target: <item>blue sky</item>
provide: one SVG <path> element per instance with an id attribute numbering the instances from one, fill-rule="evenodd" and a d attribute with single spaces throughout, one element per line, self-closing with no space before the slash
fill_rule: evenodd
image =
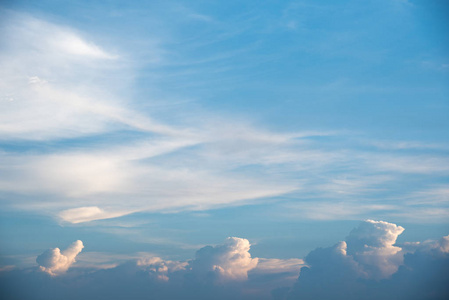
<path id="1" fill-rule="evenodd" d="M 251 273 L 249 284 L 256 291 L 261 283 L 252 279 L 271 270 L 287 268 L 298 278 L 300 262 L 318 247 L 328 247 L 344 240 L 353 228 L 403 226 L 406 231 L 397 230 L 393 244 L 381 244 L 395 258 L 398 246 L 403 256 L 419 250 L 406 250 L 410 242 L 421 242 L 427 249 L 446 249 L 441 238 L 449 233 L 449 133 L 449 75 L 448 4 L 444 1 L 394 1 L 93 1 L 4 1 L 0 10 L 0 102 L 0 237 L 4 242 L 0 249 L 0 271 L 41 267 L 51 277 L 63 278 L 66 270 L 110 266 L 149 256 L 169 261 L 188 261 L 189 277 L 203 269 L 202 253 L 235 249 L 247 259 L 246 241 L 250 241 L 253 260 L 246 261 L 242 270 L 234 271 L 235 264 L 223 265 L 220 275 L 240 279 Z M 63 248 L 80 239 L 84 246 L 74 243 L 76 260 L 59 269 L 47 265 L 43 259 L 36 263 L 36 257 L 49 248 Z M 351 251 L 350 239 L 347 246 L 357 264 L 367 263 Z M 223 245 L 201 252 L 206 245 Z M 291 297 L 302 293 L 291 287 Z M 363 220 L 381 220 L 388 223 L 372 223 Z M 243 240 L 225 240 L 236 236 Z"/>

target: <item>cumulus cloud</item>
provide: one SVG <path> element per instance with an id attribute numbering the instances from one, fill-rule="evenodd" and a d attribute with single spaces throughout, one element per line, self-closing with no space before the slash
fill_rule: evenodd
<path id="1" fill-rule="evenodd" d="M 197 251 L 195 260 L 191 261 L 189 265 L 193 272 L 201 276 L 210 276 L 211 273 L 223 280 L 243 280 L 248 278 L 248 272 L 256 267 L 258 263 L 258 258 L 251 258 L 249 240 L 235 237 L 230 237 L 226 239 L 225 243 L 214 247 L 210 246 L 207 246 Z"/>
<path id="2" fill-rule="evenodd" d="M 447 251 L 449 236 L 444 237 L 438 241 L 429 241 L 422 243 L 405 243 L 403 247 L 395 245 L 398 236 L 404 231 L 403 227 L 391 223 L 380 221 L 367 220 L 351 231 L 346 239 L 331 247 L 315 249 L 306 256 L 305 261 L 308 267 L 303 267 L 297 281 L 291 290 L 281 295 L 278 299 L 431 299 L 446 299 L 449 294 L 448 285 L 449 258 Z"/>
<path id="3" fill-rule="evenodd" d="M 179 261 L 169 260 L 147 254 L 143 257 L 123 262 L 118 265 L 105 268 L 97 268 L 90 266 L 71 268 L 67 270 L 82 247 L 81 241 L 77 241 L 61 254 L 59 249 L 50 249 L 37 258 L 41 270 L 56 276 L 43 276 L 41 271 L 36 272 L 31 269 L 0 272 L 0 292 L 13 298 L 30 299 L 141 299 L 147 299 L 150 294 L 153 299 L 246 299 L 262 300 L 271 298 L 270 291 L 274 286 L 269 283 L 275 278 L 274 284 L 281 282 L 285 272 L 297 271 L 297 264 L 301 260 L 276 260 L 266 259 L 260 269 L 256 272 L 258 276 L 248 276 L 248 272 L 256 269 L 258 262 L 258 258 L 251 258 L 249 241 L 242 238 L 232 237 L 227 239 L 221 244 L 214 246 L 207 246 L 198 250 L 194 259 L 187 261 Z M 263 278 L 263 273 L 271 277 Z"/>
<path id="4" fill-rule="evenodd" d="M 75 259 L 77 255 L 81 252 L 84 246 L 81 240 L 78 240 L 73 243 L 65 250 L 61 252 L 60 248 L 49 249 L 37 257 L 36 261 L 39 265 L 40 270 L 47 273 L 51 275 L 59 275 L 66 272 L 71 265 L 76 261 Z"/>
<path id="5" fill-rule="evenodd" d="M 448 272 L 449 268 L 449 236 L 433 241 L 405 243 L 400 247 L 394 243 L 404 229 L 400 226 L 387 222 L 367 220 L 351 231 L 347 238 L 331 247 L 315 249 L 306 256 L 305 260 L 297 259 L 252 258 L 250 254 L 250 242 L 242 238 L 230 237 L 222 244 L 204 247 L 198 250 L 194 259 L 186 261 L 169 260 L 149 254 L 105 268 L 89 266 L 69 268 L 82 248 L 82 241 L 77 241 L 62 253 L 58 248 L 48 250 L 37 258 L 40 271 L 14 269 L 7 269 L 0 271 L 0 290 L 11 298 L 36 299 L 137 299 L 147 299 L 149 294 L 156 299 L 255 299 L 259 300 L 278 299 L 366 299 L 409 300 L 430 299 L 445 300 L 449 294 Z M 389 261 L 396 271 L 390 275 L 392 269 L 385 265 Z M 62 276 L 45 276 L 39 271 Z"/>
<path id="6" fill-rule="evenodd" d="M 363 222 L 356 228 L 352 231 L 346 239 L 347 247 L 347 255 L 351 255 L 361 266 L 366 273 L 368 278 L 373 278 L 378 279 L 385 278 L 395 273 L 402 262 L 401 248 L 394 245 L 398 236 L 404 231 L 404 228 L 391 223 L 380 221 L 367 220 Z"/>

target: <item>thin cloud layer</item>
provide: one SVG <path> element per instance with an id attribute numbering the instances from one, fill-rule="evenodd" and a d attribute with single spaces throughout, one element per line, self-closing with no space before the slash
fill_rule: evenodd
<path id="1" fill-rule="evenodd" d="M 248 117 L 234 118 L 218 112 L 203 111 L 196 105 L 182 104 L 182 110 L 193 112 L 188 115 L 175 113 L 170 106 L 155 112 L 144 109 L 128 95 L 135 87 L 136 69 L 119 47 L 99 44 L 95 35 L 25 14 L 10 12 L 1 12 L 8 24 L 3 33 L 8 42 L 0 51 L 2 65 L 0 85 L 3 108 L 0 112 L 0 140 L 24 146 L 5 148 L 1 154 L 0 163 L 3 171 L 0 180 L 0 191 L 9 194 L 4 204 L 19 210 L 30 210 L 76 224 L 118 217 L 134 212 L 202 210 L 273 200 L 286 196 L 294 200 L 284 206 L 284 211 L 298 217 L 317 220 L 374 218 L 379 215 L 398 216 L 408 220 L 444 220 L 448 216 L 443 207 L 447 201 L 427 202 L 423 208 L 396 196 L 396 188 L 413 174 L 422 178 L 406 192 L 424 197 L 429 188 L 429 178 L 436 179 L 449 173 L 447 158 L 431 153 L 435 148 L 418 148 L 430 152 L 417 156 L 406 151 L 417 148 L 410 142 L 387 150 L 379 146 L 382 151 L 366 151 L 366 137 L 359 142 L 345 140 L 354 133 L 335 130 L 296 130 L 292 132 L 277 132 L 253 123 Z M 150 105 L 154 99 L 137 99 Z M 154 117 L 159 112 L 166 117 L 159 120 Z M 341 148 L 342 142 L 349 145 L 346 150 Z M 123 141 L 124 131 L 129 140 Z"/>
<path id="2" fill-rule="evenodd" d="M 3 38 L 9 42 L 0 50 L 0 60 L 2 64 L 0 86 L 2 90 L 3 109 L 0 113 L 0 140 L 51 140 L 65 138 L 75 138 L 88 135 L 106 133 L 119 129 L 132 128 L 139 131 L 173 134 L 175 130 L 152 120 L 146 116 L 127 108 L 123 101 L 108 90 L 114 87 L 125 85 L 115 81 L 123 81 L 112 76 L 111 71 L 120 71 L 121 76 L 128 72 L 119 62 L 117 55 L 111 54 L 92 42 L 75 30 L 24 14 L 1 11 L 2 15 L 9 25 L 4 29 Z M 105 85 L 104 81 L 112 83 Z"/>
<path id="3" fill-rule="evenodd" d="M 78 223 L 87 222 L 94 220 L 100 220 L 105 219 L 114 218 L 125 215 L 132 212 L 107 212 L 95 206 L 89 207 L 83 207 L 65 210 L 60 213 L 59 215 L 61 219 L 67 222 L 74 223 L 74 224 Z"/>

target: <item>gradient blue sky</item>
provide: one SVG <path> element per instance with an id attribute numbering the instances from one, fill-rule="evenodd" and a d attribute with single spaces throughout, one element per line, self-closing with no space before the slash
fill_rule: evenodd
<path id="1" fill-rule="evenodd" d="M 449 7 L 447 1 L 133 1 L 17 1 L 1 2 L 0 85 L 0 212 L 1 266 L 30 267 L 45 249 L 64 246 L 81 239 L 85 247 L 78 260 L 87 252 L 105 254 L 114 264 L 146 252 L 171 260 L 188 260 L 202 246 L 219 244 L 229 235 L 249 239 L 253 257 L 285 259 L 305 257 L 311 250 L 337 243 L 364 219 L 384 220 L 407 228 L 397 242 L 436 240 L 449 233 Z"/>

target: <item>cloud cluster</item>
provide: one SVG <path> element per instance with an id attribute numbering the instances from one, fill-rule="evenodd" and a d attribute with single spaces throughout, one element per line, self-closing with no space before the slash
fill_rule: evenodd
<path id="1" fill-rule="evenodd" d="M 139 259 L 136 264 L 137 267 L 140 268 L 157 279 L 159 280 L 168 281 L 170 274 L 176 272 L 185 271 L 188 264 L 187 262 L 169 261 L 164 260 L 159 257 L 152 257 L 148 258 Z"/>
<path id="2" fill-rule="evenodd" d="M 196 253 L 196 258 L 187 262 L 181 262 L 164 260 L 159 257 L 151 257 L 141 258 L 135 262 L 135 266 L 149 274 L 153 274 L 157 278 L 163 280 L 169 280 L 169 274 L 177 272 L 183 272 L 191 274 L 196 280 L 211 279 L 215 281 L 225 281 L 232 280 L 240 281 L 248 279 L 248 272 L 256 268 L 258 262 L 258 258 L 252 258 L 249 252 L 250 248 L 250 242 L 246 239 L 234 237 L 228 237 L 223 244 L 212 246 L 206 246 L 200 249 Z M 61 252 L 59 248 L 49 249 L 37 257 L 36 261 L 39 265 L 40 270 L 51 275 L 59 275 L 66 272 L 71 265 L 75 262 L 75 258 L 81 251 L 84 247 L 82 241 L 78 240 L 72 244 L 65 250 Z"/>
<path id="3" fill-rule="evenodd" d="M 340 242 L 330 248 L 318 248 L 309 253 L 305 259 L 307 266 L 302 268 L 298 280 L 290 291 L 284 294 L 281 299 L 439 299 L 445 299 L 449 294 L 447 279 L 449 263 L 449 257 L 446 247 L 449 236 L 444 237 L 439 241 L 423 243 L 411 243 L 403 247 L 395 246 L 397 237 L 403 232 L 404 228 L 388 222 L 368 220 L 363 222 L 349 234 L 345 241 Z"/>
<path id="4" fill-rule="evenodd" d="M 39 265 L 40 270 L 47 273 L 51 275 L 58 275 L 63 273 L 67 271 L 68 269 L 75 261 L 76 256 L 81 252 L 84 247 L 82 241 L 78 240 L 69 246 L 66 250 L 62 251 L 58 248 L 49 249 L 37 257 L 36 261 Z"/>
<path id="5" fill-rule="evenodd" d="M 0 283 L 1 292 L 14 293 L 28 299 L 56 299 L 60 297 L 67 299 L 145 299 L 150 295 L 156 299 L 269 299 L 270 291 L 274 286 L 265 280 L 274 280 L 275 284 L 284 282 L 283 278 L 290 278 L 285 274 L 297 273 L 299 269 L 298 260 L 276 260 L 264 259 L 262 267 L 258 269 L 258 258 L 251 258 L 249 241 L 242 238 L 230 237 L 221 244 L 213 246 L 205 246 L 197 251 L 194 259 L 187 261 L 178 261 L 166 260 L 156 256 L 144 257 L 134 260 L 130 260 L 105 269 L 88 267 L 69 268 L 82 245 L 80 241 L 76 242 L 61 254 L 58 249 L 48 250 L 38 257 L 39 271 L 23 271 L 0 272 L 0 282 L 7 284 L 7 288 Z M 28 289 L 12 289 L 21 284 L 27 285 Z M 265 283 L 263 287 L 258 286 L 262 279 Z M 53 276 L 43 276 L 45 272 Z M 269 276 L 264 279 L 263 274 Z M 46 289 L 40 289 L 44 285 Z"/>
<path id="6" fill-rule="evenodd" d="M 252 258 L 250 254 L 250 242 L 242 238 L 230 237 L 221 244 L 213 246 L 205 246 L 197 251 L 194 259 L 186 261 L 167 260 L 156 256 L 147 256 L 103 268 L 87 266 L 68 269 L 83 246 L 80 240 L 61 253 L 58 248 L 49 250 L 38 257 L 39 268 L 35 270 L 3 269 L 0 273 L 0 289 L 3 294 L 26 299 L 145 299 L 150 295 L 156 299 L 278 299 L 364 299 L 409 300 L 429 299 L 444 300 L 449 294 L 449 234 L 437 241 L 409 242 L 399 245 L 395 244 L 397 238 L 405 229 L 395 224 L 381 221 L 366 220 L 348 234 L 345 240 L 327 248 L 318 248 L 310 252 L 304 260 L 296 259 Z"/>

